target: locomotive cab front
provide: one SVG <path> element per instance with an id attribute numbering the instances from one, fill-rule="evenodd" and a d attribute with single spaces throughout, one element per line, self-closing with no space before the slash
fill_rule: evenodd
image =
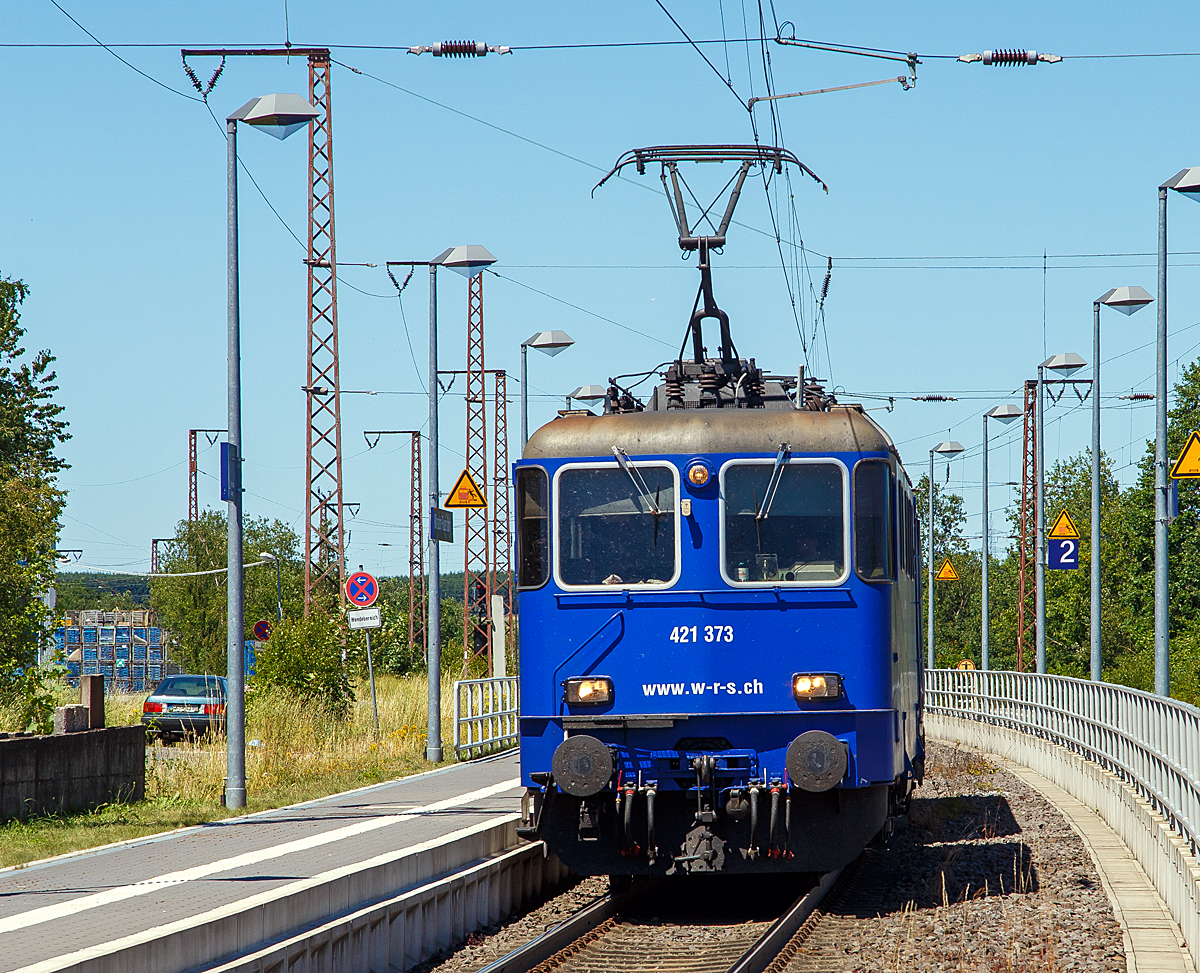
<path id="1" fill-rule="evenodd" d="M 561 417 L 535 433 L 515 469 L 521 696 L 521 756 L 528 811 L 521 833 L 543 839 L 579 874 L 659 874 L 680 871 L 825 871 L 846 864 L 883 828 L 894 807 L 905 799 L 923 763 L 919 701 L 919 592 L 916 523 L 910 485 L 887 434 L 856 406 L 823 409 L 764 408 L 670 409 Z"/>

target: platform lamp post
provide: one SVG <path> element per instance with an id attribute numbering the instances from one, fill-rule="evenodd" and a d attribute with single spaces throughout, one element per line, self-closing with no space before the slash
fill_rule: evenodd
<path id="1" fill-rule="evenodd" d="M 964 447 L 956 441 L 945 441 L 930 449 L 929 488 L 929 507 L 928 530 L 929 545 L 927 557 L 928 569 L 928 580 L 927 669 L 934 669 L 934 460 L 935 454 L 951 457 L 964 451 Z"/>
<path id="2" fill-rule="evenodd" d="M 300 95 L 284 93 L 253 98 L 226 119 L 227 149 L 227 386 L 228 390 L 227 475 L 222 483 L 222 493 L 227 501 L 227 758 L 227 777 L 224 799 L 225 807 L 242 808 L 246 805 L 245 766 L 244 625 L 241 444 L 240 333 L 238 243 L 237 150 L 237 122 L 250 125 L 282 140 L 312 122 L 321 113 Z"/>
<path id="3" fill-rule="evenodd" d="M 1169 697 L 1169 620 L 1168 497 L 1167 399 L 1168 373 L 1167 346 L 1167 190 L 1171 189 L 1193 200 L 1200 201 L 1200 167 L 1190 167 L 1180 171 L 1159 187 L 1158 280 L 1156 371 L 1155 530 L 1155 662 L 1154 693 Z"/>
<path id="4" fill-rule="evenodd" d="M 468 245 L 449 248 L 428 263 L 430 287 L 429 324 L 429 436 L 428 487 L 431 512 L 439 507 L 440 495 L 439 475 L 437 311 L 436 272 L 438 267 L 445 267 L 470 278 L 496 262 L 496 258 L 483 246 Z M 443 759 L 441 735 L 441 695 L 440 556 L 439 543 L 435 538 L 430 545 L 428 564 L 428 578 L 427 731 L 426 759 L 436 763 Z"/>
<path id="5" fill-rule="evenodd" d="M 982 486 L 982 508 L 981 583 L 981 667 L 984 672 L 990 669 L 989 643 L 990 639 L 989 587 L 990 545 L 988 448 L 988 418 L 994 419 L 1007 425 L 1023 415 L 1023 409 L 1010 403 L 994 407 L 983 415 Z"/>
<path id="6" fill-rule="evenodd" d="M 1046 613 L 1045 590 L 1046 555 L 1045 530 L 1045 497 L 1044 400 L 1045 372 L 1048 368 L 1066 379 L 1088 363 L 1076 353 L 1063 353 L 1052 356 L 1038 366 L 1036 417 L 1037 435 L 1037 468 L 1035 508 L 1035 579 L 1036 601 L 1036 671 L 1041 674 L 1046 673 L 1046 644 L 1045 623 Z"/>
<path id="7" fill-rule="evenodd" d="M 259 553 L 259 557 L 267 561 L 274 562 L 277 570 L 277 622 L 282 622 L 283 617 L 282 608 L 281 567 L 281 560 L 275 555 L 269 552 L 264 551 Z"/>
<path id="8" fill-rule="evenodd" d="M 551 357 L 555 356 L 573 344 L 574 342 L 566 332 L 559 330 L 537 332 L 521 344 L 521 447 L 522 453 L 528 439 L 528 395 L 527 372 L 527 352 L 530 347 L 534 348 Z"/>
<path id="9" fill-rule="evenodd" d="M 1101 618 L 1101 540 L 1100 531 L 1101 509 L 1101 443 L 1100 382 L 1101 356 L 1100 309 L 1103 304 L 1129 316 L 1153 301 L 1153 297 L 1140 286 L 1124 286 L 1109 290 L 1093 302 L 1092 462 L 1091 467 L 1090 585 L 1090 677 L 1092 681 L 1101 682 L 1102 674 Z"/>

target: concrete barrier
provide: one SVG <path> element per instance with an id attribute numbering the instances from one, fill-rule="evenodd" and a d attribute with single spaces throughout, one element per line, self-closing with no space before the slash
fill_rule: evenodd
<path id="1" fill-rule="evenodd" d="M 232 904 L 37 964 L 37 973 L 123 973 L 146 970 L 156 973 L 263 973 L 319 971 L 330 973 L 406 970 L 558 886 L 569 873 L 540 843 L 532 844 L 516 839 L 517 813 L 492 818 L 444 836 L 252 895 Z"/>
<path id="2" fill-rule="evenodd" d="M 925 725 L 928 739 L 955 745 L 971 747 L 997 755 L 1034 770 L 1095 811 L 1123 841 L 1145 871 L 1179 927 L 1194 964 L 1200 967 L 1200 865 L 1192 854 L 1189 844 L 1168 822 L 1120 778 L 1058 744 L 1011 727 L 970 718 L 965 719 L 926 710 Z"/>
<path id="3" fill-rule="evenodd" d="M 146 731 L 138 725 L 75 732 L 58 735 L 14 735 L 0 741 L 0 820 L 56 813 L 66 810 L 92 808 L 119 800 L 138 801 L 144 797 Z"/>

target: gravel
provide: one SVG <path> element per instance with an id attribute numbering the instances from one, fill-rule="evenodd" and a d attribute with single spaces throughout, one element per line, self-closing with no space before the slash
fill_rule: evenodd
<path id="1" fill-rule="evenodd" d="M 927 779 L 912 800 L 908 823 L 882 848 L 870 850 L 847 890 L 826 904 L 826 916 L 786 969 L 790 972 L 885 973 L 904 970 L 1024 973 L 1126 971 L 1122 934 L 1086 848 L 1057 809 L 1030 787 L 976 754 L 931 743 Z"/>
<path id="2" fill-rule="evenodd" d="M 927 780 L 913 798 L 909 816 L 885 846 L 869 849 L 854 875 L 824 902 L 824 915 L 784 969 L 791 973 L 899 973 L 903 971 L 1006 973 L 1125 972 L 1122 935 L 1086 849 L 1059 812 L 1037 792 L 979 755 L 930 743 Z M 586 878 L 525 915 L 476 933 L 450 953 L 417 967 L 418 973 L 473 973 L 555 925 L 609 890 L 607 878 Z M 673 933 L 672 938 L 705 940 L 702 927 L 696 924 Z M 714 946 L 723 933 L 714 927 L 709 933 Z M 729 918 L 746 922 L 750 915 Z"/>

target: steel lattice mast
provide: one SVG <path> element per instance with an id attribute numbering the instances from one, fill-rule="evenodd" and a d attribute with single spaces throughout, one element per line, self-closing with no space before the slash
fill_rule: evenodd
<path id="1" fill-rule="evenodd" d="M 426 590 L 424 556 L 424 529 L 420 432 L 413 430 L 411 434 L 410 536 L 409 570 L 409 653 L 411 658 L 414 647 L 419 646 L 423 657 L 427 657 L 428 652 L 426 610 Z"/>
<path id="2" fill-rule="evenodd" d="M 498 369 L 495 373 L 495 398 L 494 402 L 495 430 L 492 523 L 493 572 L 491 587 L 492 593 L 502 597 L 502 614 L 492 632 L 494 651 L 497 638 L 503 648 L 502 657 L 508 662 L 508 638 L 506 620 L 511 614 L 512 587 L 511 566 L 511 530 L 509 496 L 508 492 L 510 475 L 508 465 L 506 402 L 506 372 Z M 495 672 L 494 665 L 489 665 L 489 675 L 506 675 Z"/>
<path id="3" fill-rule="evenodd" d="M 485 655 L 489 674 L 491 670 L 491 650 L 489 625 L 491 586 L 491 575 L 488 510 L 467 508 L 465 512 L 464 549 L 464 674 L 474 656 Z M 476 273 L 469 278 L 468 303 L 466 387 L 466 467 L 483 497 L 488 497 L 487 438 L 483 311 L 483 273 Z"/>
<path id="4" fill-rule="evenodd" d="M 345 577 L 340 412 L 340 377 L 338 344 L 330 61 L 327 49 L 309 52 L 310 103 L 323 112 L 310 126 L 308 281 L 308 358 L 307 381 L 305 579 L 304 605 L 307 616 L 315 596 L 321 606 L 329 609 L 335 596 L 340 605 Z"/>
<path id="5" fill-rule="evenodd" d="M 205 434 L 211 444 L 215 436 L 226 433 L 226 429 L 189 429 L 189 484 L 188 519 L 191 524 L 198 520 L 198 463 L 197 434 Z"/>
<path id="6" fill-rule="evenodd" d="M 1023 671 L 1024 653 L 1027 634 L 1028 596 L 1029 586 L 1027 582 L 1034 556 L 1033 552 L 1034 510 L 1037 476 L 1037 381 L 1026 380 L 1024 387 L 1023 454 L 1021 500 L 1018 543 L 1017 671 Z M 1036 627 L 1036 619 L 1031 627 Z"/>
<path id="7" fill-rule="evenodd" d="M 181 50 L 186 71 L 206 103 L 222 69 L 218 69 L 205 88 L 188 65 L 187 57 L 307 57 L 309 66 L 309 102 L 322 113 L 309 125 L 309 155 L 308 336 L 306 462 L 306 503 L 304 612 L 308 615 L 315 592 L 332 583 L 338 590 L 329 593 L 327 608 L 344 599 L 345 562 L 341 454 L 340 385 L 338 349 L 331 98 L 331 54 L 328 48 L 213 48 Z"/>

